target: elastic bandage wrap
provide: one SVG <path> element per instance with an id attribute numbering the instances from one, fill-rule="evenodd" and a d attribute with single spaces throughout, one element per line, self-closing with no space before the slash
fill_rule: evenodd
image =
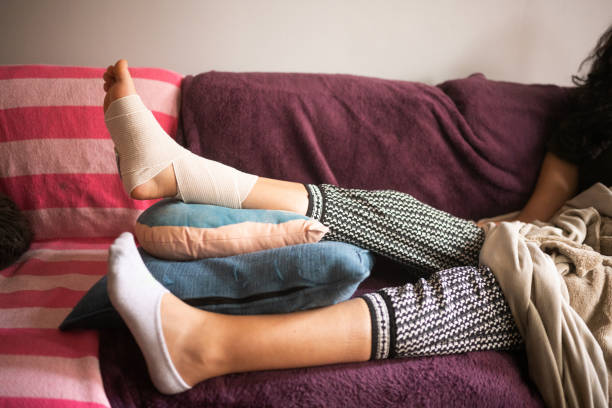
<path id="1" fill-rule="evenodd" d="M 241 172 L 229 166 L 197 156 L 174 141 L 163 129 L 138 95 L 134 94 L 117 99 L 111 103 L 105 114 L 105 122 L 115 146 L 119 159 L 118 166 L 124 186 L 128 194 L 136 187 L 150 180 L 170 165 L 173 165 L 177 186 L 177 198 L 187 203 L 198 203 L 218 205 L 233 208 L 241 208 L 241 204 L 248 195 L 257 180 L 257 176 Z"/>

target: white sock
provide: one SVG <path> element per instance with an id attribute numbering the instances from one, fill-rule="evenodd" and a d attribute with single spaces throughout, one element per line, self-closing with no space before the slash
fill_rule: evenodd
<path id="1" fill-rule="evenodd" d="M 120 174 L 125 188 L 130 193 L 137 186 L 145 183 L 171 164 L 174 168 L 178 190 L 177 197 L 187 203 L 198 203 L 218 205 L 233 208 L 241 208 L 241 204 L 248 195 L 257 180 L 257 176 L 241 172 L 223 164 L 197 156 L 174 141 L 160 126 L 151 112 L 143 103 L 138 95 L 134 94 L 112 101 L 105 114 L 105 121 L 119 157 Z"/>
<path id="2" fill-rule="evenodd" d="M 111 246 L 109 253 L 109 267 L 107 279 L 107 290 L 112 303 L 127 325 L 138 344 L 145 358 L 149 373 L 154 384 L 159 391 L 165 394 L 174 394 L 186 391 L 191 388 L 182 378 L 174 366 L 171 359 L 164 339 L 160 311 L 162 296 L 169 291 L 154 279 L 144 264 L 137 250 L 132 234 L 127 232 L 120 235 Z"/>

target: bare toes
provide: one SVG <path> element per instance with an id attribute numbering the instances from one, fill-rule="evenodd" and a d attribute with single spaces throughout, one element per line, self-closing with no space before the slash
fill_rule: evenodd
<path id="1" fill-rule="evenodd" d="M 119 80 L 126 80 L 130 78 L 130 76 L 128 68 L 128 64 L 127 60 L 123 59 L 120 59 L 115 65 L 114 73 L 115 77 Z"/>
<path id="2" fill-rule="evenodd" d="M 103 75 L 104 84 L 103 89 L 107 94 L 105 98 L 104 108 L 106 109 L 111 102 L 122 97 L 133 94 L 137 94 L 130 74 L 128 68 L 128 62 L 124 59 L 119 59 L 115 65 L 108 66 L 106 71 Z"/>

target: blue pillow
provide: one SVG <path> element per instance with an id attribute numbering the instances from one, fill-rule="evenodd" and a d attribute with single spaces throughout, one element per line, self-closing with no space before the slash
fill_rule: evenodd
<path id="1" fill-rule="evenodd" d="M 374 256 L 368 251 L 352 245 L 338 242 L 325 241 L 321 243 L 296 245 L 228 257 L 203 259 L 184 262 L 160 260 L 139 249 L 142 258 L 154 277 L 175 295 L 191 305 L 206 310 L 230 314 L 262 314 L 283 313 L 309 309 L 337 303 L 350 298 L 363 280 L 369 275 L 374 263 Z M 109 300 L 106 288 L 106 275 L 88 291 L 62 323 L 60 329 L 121 327 L 123 322 Z"/>

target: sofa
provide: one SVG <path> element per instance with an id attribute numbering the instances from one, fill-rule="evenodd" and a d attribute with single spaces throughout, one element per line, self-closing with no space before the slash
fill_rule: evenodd
<path id="1" fill-rule="evenodd" d="M 122 232 L 132 230 L 138 216 L 156 201 L 136 201 L 127 197 L 117 173 L 112 142 L 105 128 L 102 109 L 102 68 L 24 65 L 0 67 L 0 192 L 9 195 L 31 220 L 36 239 L 19 261 L 0 273 L 0 406 L 272 406 L 543 406 L 542 398 L 528 376 L 526 356 L 522 351 L 496 351 L 234 374 L 205 380 L 186 393 L 172 396 L 161 395 L 149 380 L 144 360 L 128 330 L 124 328 L 59 331 L 58 326 L 90 288 L 105 274 L 108 245 Z M 489 80 L 481 73 L 435 85 L 346 75 L 316 74 L 210 72 L 186 76 L 160 68 L 131 68 L 137 90 L 164 129 L 184 146 L 201 155 L 258 175 L 307 183 L 330 183 L 347 187 L 402 190 L 435 207 L 474 220 L 521 209 L 533 189 L 549 136 L 568 109 L 570 89 L 552 85 L 530 85 Z M 421 278 L 424 274 L 378 257 L 369 277 L 357 289 L 354 296 Z"/>

